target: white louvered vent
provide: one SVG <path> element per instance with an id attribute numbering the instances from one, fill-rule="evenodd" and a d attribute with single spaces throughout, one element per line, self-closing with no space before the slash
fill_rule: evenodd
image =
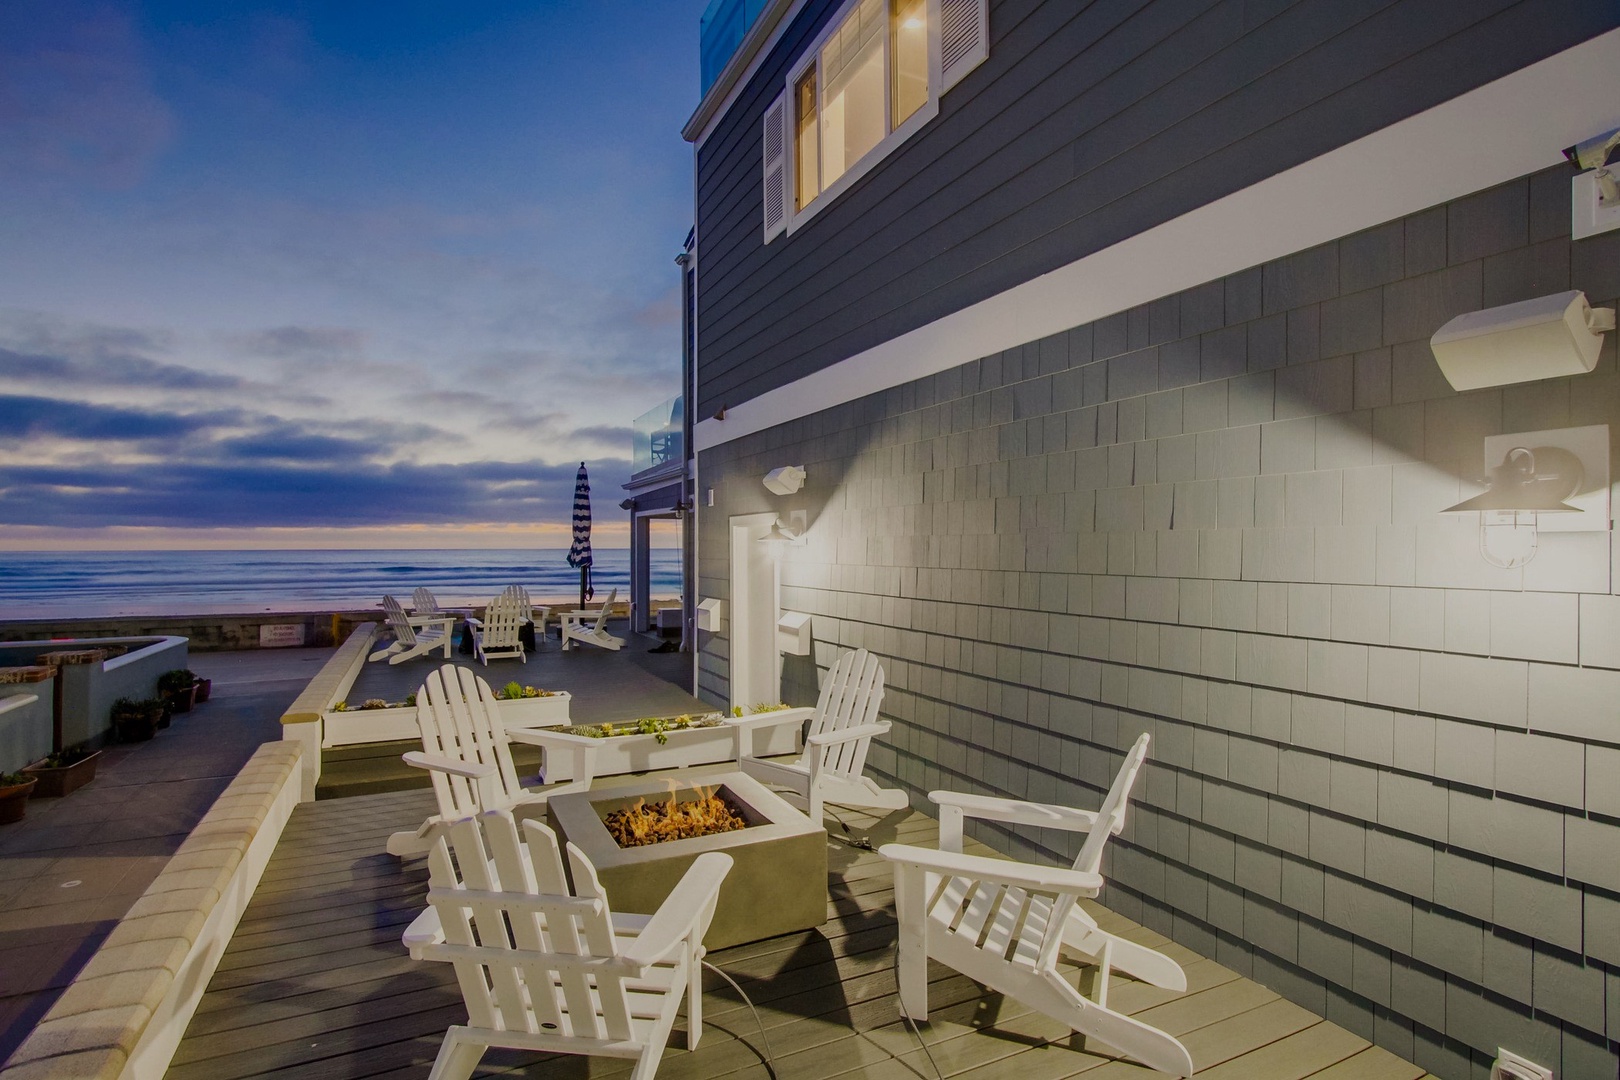
<path id="1" fill-rule="evenodd" d="M 941 70 L 941 92 L 947 91 L 988 57 L 988 23 L 987 0 L 940 0 Z"/>
<path id="2" fill-rule="evenodd" d="M 787 183 L 786 150 L 787 97 L 784 91 L 765 112 L 763 126 L 763 241 L 767 243 L 785 231 L 787 222 Z"/>

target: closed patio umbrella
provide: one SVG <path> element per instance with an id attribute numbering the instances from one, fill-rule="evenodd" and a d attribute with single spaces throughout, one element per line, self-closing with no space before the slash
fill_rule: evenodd
<path id="1" fill-rule="evenodd" d="M 572 542 L 567 559 L 568 564 L 580 570 L 580 609 L 584 608 L 585 602 L 595 594 L 590 582 L 590 569 L 592 565 L 590 488 L 587 470 L 583 461 L 577 475 L 572 518 Z"/>

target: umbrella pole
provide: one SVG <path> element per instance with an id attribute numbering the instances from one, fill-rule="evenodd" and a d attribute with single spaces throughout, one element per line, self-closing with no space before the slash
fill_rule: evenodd
<path id="1" fill-rule="evenodd" d="M 587 579 L 588 569 L 585 567 L 580 567 L 580 589 L 579 610 L 585 610 L 587 587 Z"/>

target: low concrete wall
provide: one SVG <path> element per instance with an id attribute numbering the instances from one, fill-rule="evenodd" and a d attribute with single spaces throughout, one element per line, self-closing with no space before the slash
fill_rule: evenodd
<path id="1" fill-rule="evenodd" d="M 157 1080 L 162 1077 L 298 799 L 299 744 L 275 741 L 261 746 L 53 1007 L 0 1072 L 0 1080 L 58 1080 L 65 1077 L 116 1080 Z"/>
<path id="2" fill-rule="evenodd" d="M 338 612 L 329 611 L 176 616 L 132 616 L 86 619 L 61 619 L 0 622 L 0 643 L 55 637 L 178 636 L 187 637 L 194 652 L 259 649 L 261 626 L 302 626 L 306 646 L 329 646 L 344 639 L 358 623 L 382 621 L 381 609 Z M 333 629 L 334 617 L 337 621 L 336 638 Z"/>
<path id="3" fill-rule="evenodd" d="M 379 630 L 378 624 L 366 623 L 356 627 L 344 642 L 282 715 L 283 740 L 298 742 L 304 749 L 302 773 L 302 801 L 314 801 L 321 770 L 321 750 L 323 742 L 323 716 L 336 702 L 342 701 L 366 662 Z"/>
<path id="4" fill-rule="evenodd" d="M 188 666 L 188 643 L 184 637 L 134 637 L 18 641 L 0 646 L 0 665 L 13 669 L 19 665 L 45 664 L 56 668 L 56 678 L 61 680 L 62 736 L 64 747 L 85 743 L 100 745 L 108 736 L 112 703 L 123 697 L 139 699 L 155 697 L 158 678 L 163 672 Z M 41 695 L 45 701 L 48 754 L 53 690 L 47 686 Z"/>
<path id="5" fill-rule="evenodd" d="M 0 686 L 0 773 L 14 772 L 50 754 L 52 750 L 52 715 L 51 682 L 8 685 Z"/>

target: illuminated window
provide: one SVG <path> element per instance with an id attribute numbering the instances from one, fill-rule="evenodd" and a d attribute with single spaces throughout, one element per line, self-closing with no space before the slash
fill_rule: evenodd
<path id="1" fill-rule="evenodd" d="M 764 135 L 765 241 L 789 230 L 815 213 L 938 113 L 938 97 L 986 58 L 988 33 L 986 0 L 849 0 L 790 71 L 785 92 L 766 110 Z M 938 25 L 936 45 L 930 46 L 930 24 Z"/>

